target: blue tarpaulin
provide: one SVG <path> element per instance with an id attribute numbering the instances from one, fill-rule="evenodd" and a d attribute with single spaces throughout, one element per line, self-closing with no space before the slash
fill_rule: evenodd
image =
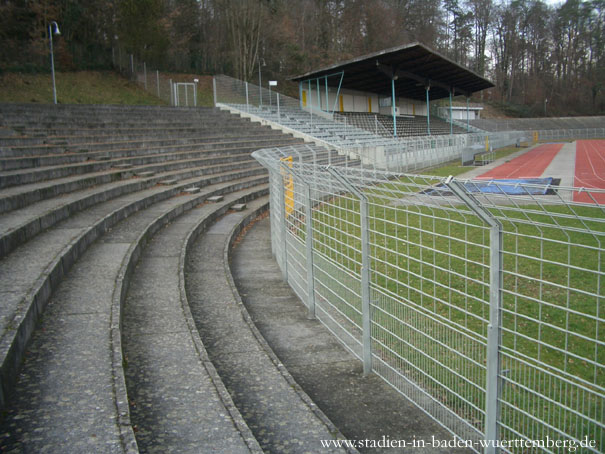
<path id="1" fill-rule="evenodd" d="M 474 180 L 464 184 L 466 191 L 473 193 L 485 193 L 515 195 L 547 195 L 549 191 L 553 191 L 553 186 L 558 186 L 559 180 L 553 183 L 554 179 L 551 177 L 546 178 L 501 179 L 481 180 Z M 453 195 L 443 183 L 439 184 L 421 192 L 427 195 L 442 196 Z"/>
<path id="2" fill-rule="evenodd" d="M 479 193 L 505 194 L 512 195 L 545 195 L 551 187 L 549 186 L 553 183 L 553 178 L 549 177 L 547 178 L 534 178 L 512 179 L 496 179 L 483 181 L 477 180 L 465 184 L 465 188 L 470 192 Z"/>

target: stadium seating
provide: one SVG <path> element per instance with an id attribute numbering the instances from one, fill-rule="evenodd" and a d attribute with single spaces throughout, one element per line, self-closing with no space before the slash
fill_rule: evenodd
<path id="1" fill-rule="evenodd" d="M 372 113 L 352 112 L 337 112 L 334 117 L 346 119 L 350 124 L 375 133 L 384 137 L 393 137 L 394 131 L 393 120 L 392 116 Z M 401 137 L 419 136 L 423 136 L 427 135 L 427 120 L 426 116 L 397 116 L 397 135 Z M 450 134 L 451 131 L 449 123 L 437 117 L 430 117 L 430 129 L 431 135 L 441 135 Z M 452 129 L 454 134 L 466 133 L 466 130 L 454 124 Z"/>
<path id="2" fill-rule="evenodd" d="M 164 445 L 154 447 L 166 452 L 177 447 L 198 451 L 202 448 L 223 453 L 228 445 L 232 452 L 262 452 L 257 441 L 206 354 L 191 316 L 183 282 L 183 262 L 196 237 L 212 234 L 211 227 L 240 204 L 249 204 L 249 213 L 235 219 L 236 224 L 268 207 L 267 172 L 249 155 L 256 149 L 302 143 L 295 138 L 217 110 L 160 107 L 0 105 L 0 274 L 2 278 L 0 324 L 2 434 L 0 446 L 6 452 L 137 452 L 137 442 L 144 448 L 152 432 L 161 431 Z M 315 155 L 318 162 L 336 162 L 344 157 L 317 146 Z M 222 283 L 205 289 L 213 296 Z M 212 257 L 208 261 L 223 263 L 223 257 Z M 170 422 L 177 428 L 173 433 L 165 427 Z M 276 370 L 265 371 L 277 380 Z M 301 422 L 301 432 L 310 426 Z"/>

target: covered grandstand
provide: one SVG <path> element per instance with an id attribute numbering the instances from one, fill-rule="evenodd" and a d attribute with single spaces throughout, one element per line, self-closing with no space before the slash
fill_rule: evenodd
<path id="1" fill-rule="evenodd" d="M 406 135 L 410 131 L 412 135 L 448 134 L 464 131 L 460 129 L 455 129 L 451 120 L 447 129 L 430 116 L 430 102 L 438 99 L 449 98 L 451 111 L 453 96 L 464 95 L 468 101 L 471 94 L 494 86 L 490 81 L 419 43 L 413 43 L 370 54 L 306 73 L 290 79 L 299 83 L 300 107 L 307 110 L 320 110 L 326 112 L 355 113 L 355 120 L 367 116 L 370 121 L 380 115 L 380 121 L 393 136 Z M 406 128 L 409 123 L 413 123 L 411 128 Z M 422 122 L 421 126 L 418 121 L 420 116 Z"/>
<path id="2" fill-rule="evenodd" d="M 466 122 L 449 114 L 449 121 L 431 115 L 431 101 L 441 99 L 451 99 L 455 96 L 464 95 L 467 101 L 472 93 L 491 87 L 492 83 L 420 44 L 415 43 L 372 54 L 307 73 L 291 79 L 299 83 L 299 99 L 280 94 L 275 87 L 268 89 L 223 75 L 214 76 L 214 97 L 216 106 L 322 146 L 335 150 L 373 168 L 408 172 L 458 159 L 463 163 L 490 163 L 491 150 L 533 140 L 564 140 L 570 138 L 594 138 L 604 136 L 603 122 L 596 119 L 597 128 L 580 122 L 557 128 L 555 119 L 549 119 L 553 127 L 545 123 L 524 127 L 487 127 L 488 120 L 471 120 L 468 114 Z"/>

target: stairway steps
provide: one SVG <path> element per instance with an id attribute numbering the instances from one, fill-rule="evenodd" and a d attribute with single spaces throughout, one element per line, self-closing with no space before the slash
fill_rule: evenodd
<path id="1" fill-rule="evenodd" d="M 190 246 L 184 269 L 184 280 L 190 311 L 208 355 L 248 426 L 265 453 L 279 453 L 286 452 L 294 454 L 320 451 L 313 449 L 313 444 L 322 439 L 326 440 L 335 438 L 338 434 L 318 416 L 313 406 L 273 360 L 273 356 L 242 308 L 228 268 L 226 252 L 235 229 L 246 217 L 246 213 L 236 213 L 226 216 L 205 231 Z M 254 213 L 259 212 L 266 200 L 250 202 L 248 210 Z M 342 448 L 322 447 L 321 453 L 347 452 Z"/>
<path id="2" fill-rule="evenodd" d="M 119 171 L 111 170 L 93 173 L 82 176 L 75 176 L 7 188 L 2 191 L 3 196 L 0 196 L 0 214 L 13 210 L 24 207 L 36 202 L 72 192 L 85 190 L 90 187 L 102 185 L 130 179 L 134 168 Z M 237 169 L 245 162 L 253 167 L 258 166 L 257 162 L 253 162 L 248 153 L 238 155 L 228 155 L 222 158 L 218 157 L 211 157 L 205 163 L 207 168 L 211 170 L 225 163 L 233 162 Z M 198 167 L 188 166 L 184 169 L 170 170 L 160 168 L 156 169 L 162 174 L 162 178 L 173 176 L 181 179 L 203 174 Z M 148 180 L 149 185 L 159 182 L 158 178 L 153 178 Z"/>
<path id="3" fill-rule="evenodd" d="M 119 423 L 130 422 L 128 417 L 120 417 L 116 410 L 122 405 L 126 397 L 114 395 L 116 371 L 118 376 L 123 363 L 115 361 L 115 355 L 121 355 L 113 349 L 110 333 L 120 318 L 119 306 L 115 311 L 112 291 L 124 268 L 124 260 L 133 258 L 129 253 L 162 225 L 203 201 L 206 196 L 220 192 L 241 191 L 244 187 L 232 185 L 221 190 L 209 187 L 204 195 L 174 197 L 157 203 L 150 209 L 142 210 L 130 216 L 88 249 L 65 276 L 48 304 L 40 329 L 35 332 L 17 384 L 14 402 L 3 421 L 3 433 L 8 435 L 0 441 L 4 450 L 23 450 L 25 440 L 29 451 L 44 451 L 50 444 L 55 452 L 125 452 Z"/>
<path id="4" fill-rule="evenodd" d="M 79 191 L 63 197 L 46 200 L 29 207 L 25 212 L 19 211 L 6 215 L 0 232 L 0 257 L 5 256 L 25 241 L 29 240 L 42 231 L 83 210 L 105 201 L 149 188 L 158 183 L 170 175 L 162 174 L 146 181 L 134 180 L 117 184 L 112 184 L 108 187 L 93 188 L 85 191 Z M 204 186 L 213 182 L 236 177 L 263 175 L 265 171 L 252 160 L 239 163 L 224 163 L 213 166 L 203 166 L 196 169 L 189 168 L 178 176 L 182 179 L 177 187 L 182 189 L 187 185 L 194 185 Z"/>
<path id="5" fill-rule="evenodd" d="M 113 165 L 121 163 L 130 163 L 137 166 L 137 171 L 148 170 L 156 170 L 161 167 L 172 166 L 173 169 L 179 166 L 178 162 L 192 164 L 196 158 L 182 159 L 174 159 L 175 155 L 167 153 L 144 157 L 136 157 L 124 158 L 106 161 L 91 161 L 84 163 L 52 166 L 30 169 L 23 169 L 12 171 L 0 172 L 0 188 L 6 188 L 19 185 L 29 184 L 42 181 L 62 178 L 75 175 L 83 175 L 106 170 L 110 170 Z M 262 147 L 257 144 L 246 147 L 237 147 L 235 150 L 241 153 L 248 152 L 250 153 Z M 299 141 L 280 140 L 275 142 L 283 145 L 299 143 Z M 220 153 L 220 150 L 210 150 L 215 153 Z M 209 158 L 199 157 L 198 160 Z M 226 148 L 225 154 L 230 151 Z M 199 154 L 204 153 L 203 149 Z"/>
<path id="6" fill-rule="evenodd" d="M 187 238 L 195 230 L 204 229 L 236 202 L 252 200 L 260 193 L 249 190 L 247 194 L 243 191 L 237 194 L 227 194 L 221 203 L 200 206 L 177 218 L 154 236 L 142 252 L 124 301 L 122 334 L 124 355 L 127 359 L 125 374 L 132 422 L 136 429 L 137 444 L 142 452 L 170 452 L 177 445 L 179 452 L 262 452 L 237 411 L 208 358 L 191 319 L 182 291 L 184 284 L 180 278 L 180 264 L 186 249 Z M 234 422 L 239 420 L 239 427 L 246 427 L 242 434 Z"/>

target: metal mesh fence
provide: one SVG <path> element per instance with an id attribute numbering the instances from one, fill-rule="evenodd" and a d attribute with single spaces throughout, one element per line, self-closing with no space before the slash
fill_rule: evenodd
<path id="1" fill-rule="evenodd" d="M 270 122 L 289 131 L 295 130 L 305 134 L 308 139 L 337 148 L 343 152 L 360 159 L 365 166 L 397 172 L 407 172 L 441 164 L 453 160 L 460 160 L 464 163 L 474 162 L 474 156 L 495 149 L 517 144 L 523 141 L 535 141 L 564 140 L 572 138 L 594 138 L 605 137 L 605 128 L 486 132 L 474 128 L 474 132 L 467 134 L 457 134 L 384 138 L 383 127 L 379 132 L 377 124 L 364 129 L 357 127 L 344 119 L 334 115 L 321 99 L 313 101 L 313 95 L 307 99 L 307 105 L 302 109 L 299 100 L 256 85 L 226 76 L 215 76 L 215 102 L 222 107 Z"/>
<path id="2" fill-rule="evenodd" d="M 127 53 L 118 48 L 113 55 L 113 64 L 121 73 L 137 84 L 151 94 L 158 97 L 166 103 L 173 106 L 192 107 L 200 105 L 197 84 L 191 76 L 181 74 L 169 75 L 136 58 L 133 54 Z M 192 88 L 195 83 L 196 87 Z"/>
<path id="3" fill-rule="evenodd" d="M 482 440 L 500 440 L 500 452 L 569 452 L 560 443 L 587 443 L 576 452 L 603 452 L 605 446 L 605 320 L 603 304 L 605 290 L 601 284 L 605 221 L 604 190 L 516 184 L 514 188 L 493 182 L 487 189 L 485 182 L 421 176 L 355 167 L 310 163 L 309 145 L 280 149 L 265 149 L 253 154 L 271 173 L 271 222 L 274 253 L 286 279 L 310 310 L 364 363 L 364 371 L 376 373 L 460 439 L 471 441 L 475 452 L 498 452 L 494 447 L 483 448 Z M 560 440 L 559 445 L 548 446 L 548 440 Z"/>

